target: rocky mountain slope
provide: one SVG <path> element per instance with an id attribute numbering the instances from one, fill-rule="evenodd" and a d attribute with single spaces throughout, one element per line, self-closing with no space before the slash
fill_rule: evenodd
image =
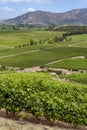
<path id="1" fill-rule="evenodd" d="M 61 13 L 54 13 L 43 11 L 30 12 L 25 14 L 12 19 L 7 20 L 5 21 L 6 23 L 21 24 L 44 24 L 48 25 L 53 24 L 57 25 L 60 24 L 80 24 L 84 25 L 82 24 L 87 24 L 87 9 L 75 9 L 67 12 Z"/>

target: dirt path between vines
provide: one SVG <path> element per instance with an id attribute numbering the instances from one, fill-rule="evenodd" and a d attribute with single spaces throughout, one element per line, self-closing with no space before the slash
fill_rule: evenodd
<path id="1" fill-rule="evenodd" d="M 22 52 L 14 54 L 4 56 L 0 56 L 0 59 L 12 57 L 21 55 L 26 54 L 37 52 L 42 50 L 40 49 L 36 50 L 34 50 Z M 55 48 L 59 48 L 57 47 L 51 47 L 44 50 L 49 50 Z M 13 48 L 12 47 L 12 49 L 13 49 Z"/>
<path id="2" fill-rule="evenodd" d="M 13 120 L 2 118 L 0 118 L 0 130 L 78 130 L 76 129 L 65 128 L 55 127 L 51 127 L 44 125 L 38 124 L 34 124 L 32 123 L 19 121 Z"/>
<path id="3" fill-rule="evenodd" d="M 26 54 L 32 53 L 40 51 L 41 50 L 31 50 L 33 51 L 29 51 L 18 53 L 5 56 L 0 56 L 0 59 L 12 57 L 21 55 Z"/>
<path id="4" fill-rule="evenodd" d="M 50 65 L 56 63 L 66 60 L 67 59 L 59 59 L 61 60 L 57 60 L 46 64 L 46 65 Z M 74 57 L 69 58 L 71 59 L 84 59 L 86 57 L 84 56 L 76 56 Z"/>

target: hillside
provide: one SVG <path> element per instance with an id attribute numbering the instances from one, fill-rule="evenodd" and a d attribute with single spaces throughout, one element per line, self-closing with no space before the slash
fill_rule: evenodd
<path id="1" fill-rule="evenodd" d="M 54 13 L 43 11 L 29 12 L 27 13 L 12 19 L 6 20 L 5 23 L 20 24 L 44 24 L 48 25 L 53 24 L 57 25 L 60 24 L 87 24 L 87 9 L 75 9 L 67 12 L 61 13 Z"/>

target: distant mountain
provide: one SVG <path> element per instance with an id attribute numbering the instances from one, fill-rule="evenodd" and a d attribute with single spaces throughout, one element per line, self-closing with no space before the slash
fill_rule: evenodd
<path id="1" fill-rule="evenodd" d="M 87 9 L 75 9 L 67 12 L 61 13 L 54 13 L 43 11 L 30 12 L 25 14 L 12 19 L 6 20 L 5 23 L 20 24 L 44 24 L 48 25 L 53 24 L 57 25 L 60 24 L 87 24 Z"/>

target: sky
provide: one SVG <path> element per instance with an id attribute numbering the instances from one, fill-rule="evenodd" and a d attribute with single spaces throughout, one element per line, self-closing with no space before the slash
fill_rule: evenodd
<path id="1" fill-rule="evenodd" d="M 44 11 L 57 12 L 57 13 L 64 12 L 74 9 L 83 8 L 87 8 L 87 0 L 0 0 L 0 20 L 6 19 L 13 18 L 20 15 L 27 13 L 27 12 L 40 10 Z"/>

